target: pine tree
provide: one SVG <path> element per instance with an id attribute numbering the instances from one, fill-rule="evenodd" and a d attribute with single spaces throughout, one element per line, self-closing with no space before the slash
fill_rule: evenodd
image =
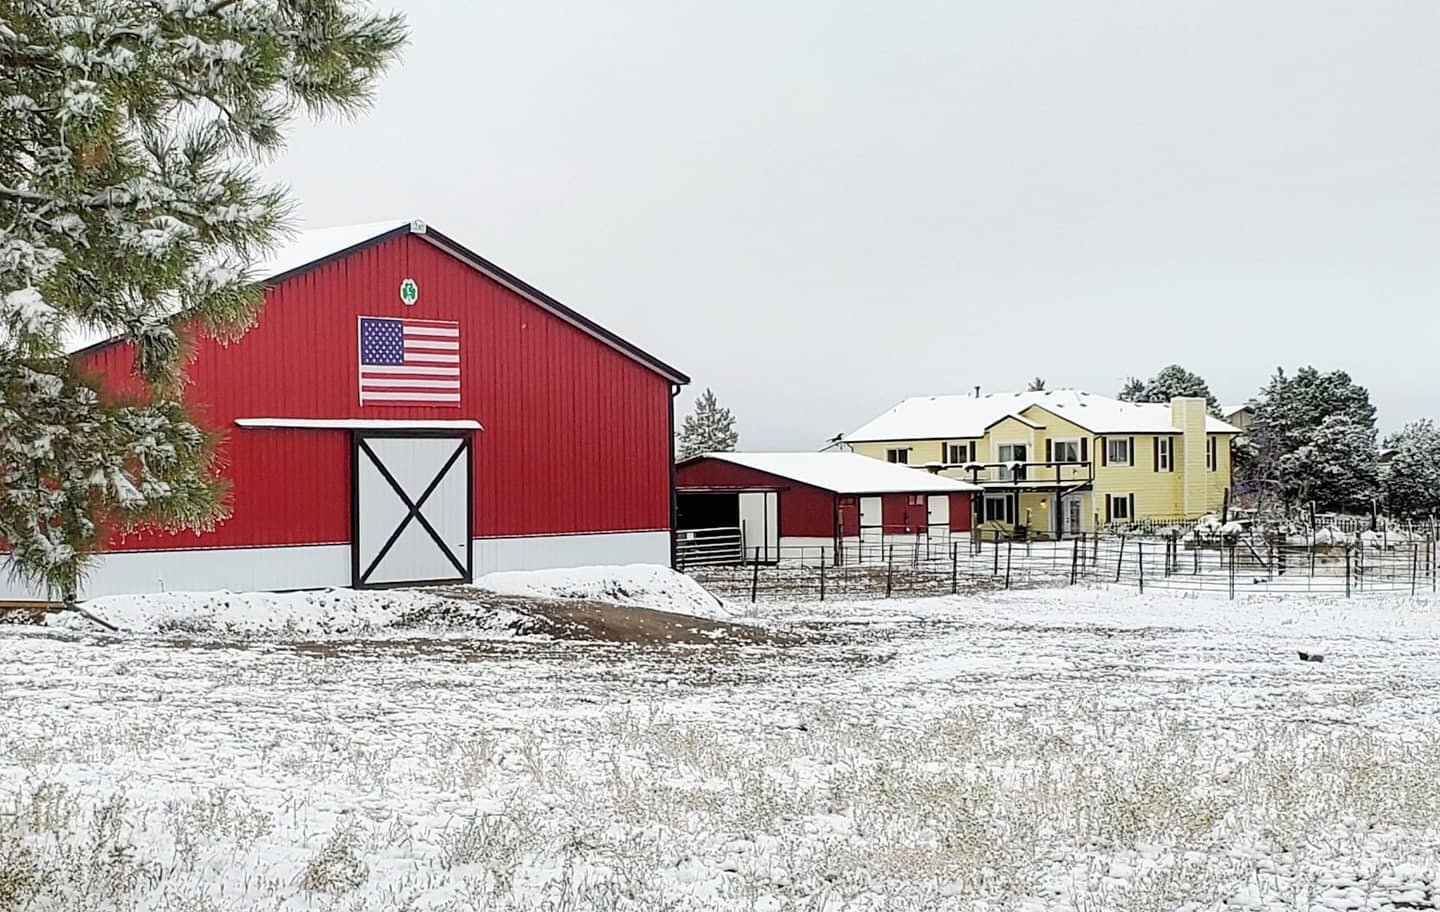
<path id="1" fill-rule="evenodd" d="M 1384 466 L 1381 473 L 1381 485 L 1387 510 L 1392 515 L 1413 517 L 1434 515 L 1440 508 L 1440 431 L 1428 418 L 1407 425 L 1399 432 L 1386 439 L 1386 447 L 1395 451 L 1389 463 Z"/>
<path id="2" fill-rule="evenodd" d="M 1365 427 L 1349 415 L 1339 414 L 1326 417 L 1310 435 L 1308 442 L 1278 458 L 1275 469 L 1286 502 L 1303 504 L 1313 500 L 1321 510 L 1345 512 L 1367 512 L 1379 494 L 1378 464 L 1374 429 Z"/>
<path id="3" fill-rule="evenodd" d="M 1313 367 L 1303 367 L 1292 376 L 1279 369 L 1263 390 L 1248 434 L 1254 457 L 1245 465 L 1250 477 L 1275 485 L 1288 503 L 1296 504 L 1314 500 L 1322 510 L 1367 510 L 1378 491 L 1378 454 L 1376 448 L 1375 410 L 1365 389 L 1355 384 L 1343 370 L 1322 374 Z"/>
<path id="4" fill-rule="evenodd" d="M 400 16 L 365 14 L 353 0 L 0 0 L 0 275 L 0 536 L 11 546 L 10 573 L 58 594 L 74 592 L 92 553 L 110 532 L 137 527 L 206 528 L 225 516 L 224 488 L 216 464 L 215 436 L 192 422 L 182 396 L 184 355 L 195 332 L 235 339 L 253 323 L 261 297 L 247 269 L 283 232 L 291 206 L 283 190 L 262 184 L 258 167 L 282 148 L 285 128 L 295 112 L 349 115 L 366 106 L 378 76 L 396 57 L 406 35 Z M 81 374 L 65 353 L 68 338 L 124 336 L 134 356 L 134 382 Z"/>
<path id="5" fill-rule="evenodd" d="M 683 459 L 712 452 L 732 452 L 738 442 L 738 434 L 735 428 L 735 419 L 729 409 L 720 407 L 712 390 L 707 388 L 697 400 L 693 410 L 684 420 L 678 446 L 679 457 Z"/>
<path id="6" fill-rule="evenodd" d="M 1149 380 L 1143 382 L 1133 377 L 1129 378 L 1117 398 L 1123 401 L 1146 403 L 1167 403 L 1175 397 L 1197 397 L 1206 399 L 1209 412 L 1218 416 L 1220 405 L 1203 378 L 1179 365 L 1168 365 Z"/>
<path id="7" fill-rule="evenodd" d="M 1042 378 L 1037 376 L 1030 381 L 1027 391 L 1034 392 L 1044 391 L 1046 388 L 1046 381 Z"/>

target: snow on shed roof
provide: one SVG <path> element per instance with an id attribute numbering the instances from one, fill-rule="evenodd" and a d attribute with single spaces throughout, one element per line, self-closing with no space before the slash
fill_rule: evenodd
<path id="1" fill-rule="evenodd" d="M 953 395 L 909 398 L 845 437 L 852 441 L 892 441 L 982 437 L 990 426 L 1003 419 L 1036 405 L 1094 433 L 1175 433 L 1169 404 L 1130 403 L 1077 390 L 1053 390 L 990 394 L 985 396 Z M 1237 433 L 1238 429 L 1212 416 L 1206 416 L 1206 431 L 1214 433 Z"/>
<path id="2" fill-rule="evenodd" d="M 718 459 L 841 494 L 922 493 L 941 493 L 979 491 L 980 487 L 908 466 L 893 464 L 855 453 L 854 452 L 788 452 L 710 453 L 698 458 Z"/>

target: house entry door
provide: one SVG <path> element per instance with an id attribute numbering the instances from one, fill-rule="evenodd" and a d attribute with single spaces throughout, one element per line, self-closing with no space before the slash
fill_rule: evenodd
<path id="1" fill-rule="evenodd" d="M 1068 495 L 1063 498 L 1063 532 L 1068 535 L 1079 535 L 1082 530 L 1082 498 L 1077 495 Z"/>

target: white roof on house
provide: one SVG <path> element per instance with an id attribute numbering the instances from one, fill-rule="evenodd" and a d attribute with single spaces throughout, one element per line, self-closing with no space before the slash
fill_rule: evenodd
<path id="1" fill-rule="evenodd" d="M 944 493 L 978 491 L 979 487 L 912 467 L 889 463 L 854 452 L 819 452 L 709 453 L 705 457 L 729 462 L 841 494 L 924 493 Z"/>
<path id="2" fill-rule="evenodd" d="M 845 437 L 852 441 L 893 441 L 980 437 L 996 422 L 1032 406 L 1040 406 L 1094 433 L 1175 433 L 1178 429 L 1172 424 L 1170 406 L 1166 404 L 1132 403 L 1077 390 L 1052 390 L 991 394 L 983 396 L 953 395 L 909 398 Z M 1212 416 L 1206 416 L 1206 431 L 1218 433 L 1238 433 L 1238 429 Z M 1043 424 L 1043 416 L 1034 416 Z"/>
<path id="3" fill-rule="evenodd" d="M 1228 416 L 1233 415 L 1243 410 L 1253 410 L 1256 405 L 1252 402 L 1247 402 L 1236 404 L 1222 404 L 1220 408 L 1222 415 Z"/>

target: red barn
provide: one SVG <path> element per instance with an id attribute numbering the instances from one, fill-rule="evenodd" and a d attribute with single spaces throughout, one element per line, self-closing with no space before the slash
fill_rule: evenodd
<path id="1" fill-rule="evenodd" d="M 469 580 L 486 571 L 671 560 L 673 396 L 688 377 L 419 221 L 310 231 L 263 268 L 267 289 L 259 324 L 235 344 L 199 339 L 187 396 L 202 424 L 224 432 L 223 456 L 232 486 L 232 515 L 210 533 L 134 533 L 111 543 L 82 595 L 165 590 L 266 590 Z M 119 384 L 132 383 L 132 351 L 127 343 L 111 340 L 77 352 L 84 364 Z"/>
<path id="2" fill-rule="evenodd" d="M 951 534 L 972 529 L 972 492 L 981 490 L 974 485 L 848 452 L 817 453 L 714 453 L 680 462 L 676 475 L 678 511 L 677 534 L 698 555 L 717 556 L 705 540 L 732 542 L 738 537 L 738 554 L 772 561 L 823 554 L 838 564 L 878 555 L 887 540 L 906 546 L 948 541 Z"/>

